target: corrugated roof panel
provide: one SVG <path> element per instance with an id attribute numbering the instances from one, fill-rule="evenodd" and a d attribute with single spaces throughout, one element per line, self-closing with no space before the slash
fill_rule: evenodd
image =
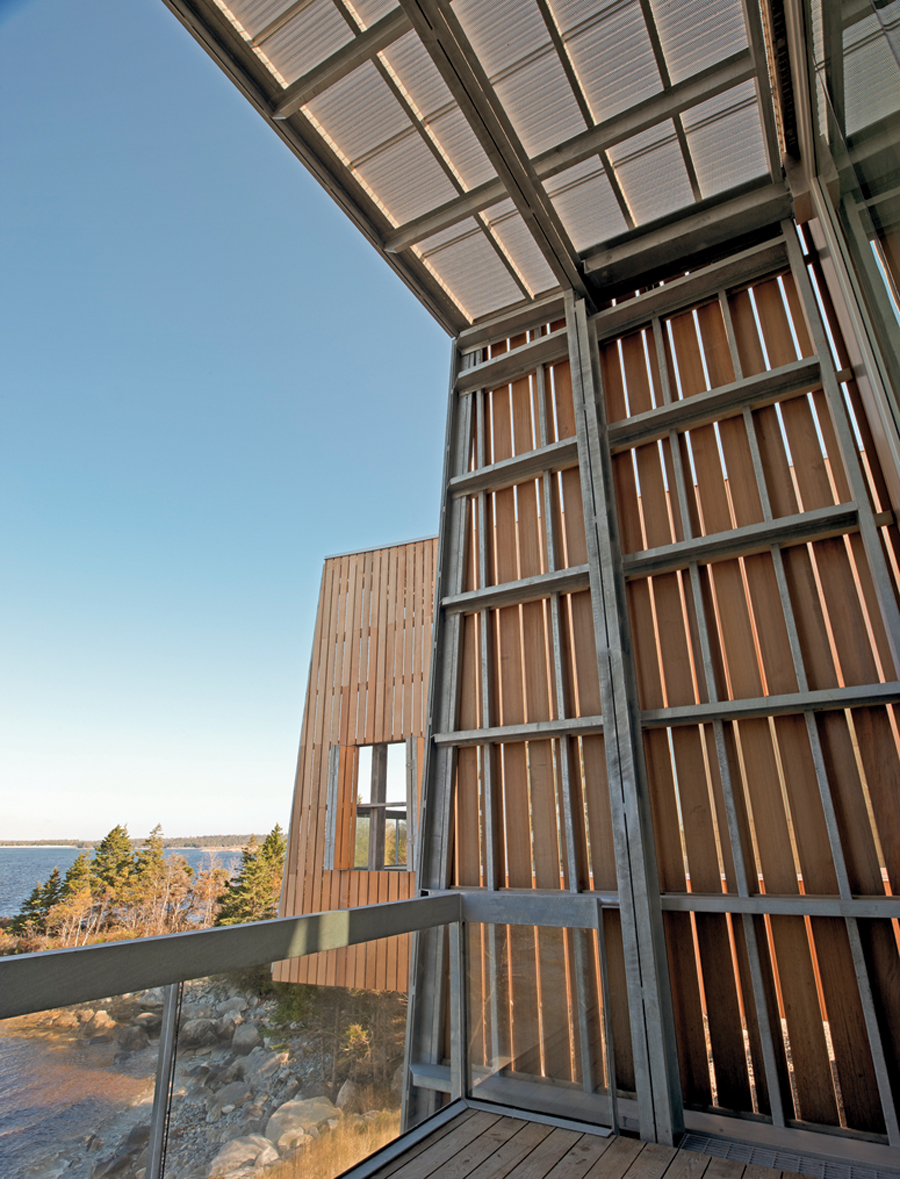
<path id="1" fill-rule="evenodd" d="M 497 173 L 458 107 L 454 107 L 446 113 L 428 122 L 430 128 L 467 188 L 471 189 L 495 177 Z"/>
<path id="2" fill-rule="evenodd" d="M 548 42 L 549 33 L 534 0 L 455 0 L 452 7 L 488 76 L 492 79 Z"/>
<path id="3" fill-rule="evenodd" d="M 749 80 L 741 85 L 691 108 L 683 113 L 683 124 L 703 197 L 709 197 L 766 173 L 768 169 L 755 82 Z"/>
<path id="4" fill-rule="evenodd" d="M 534 295 L 555 288 L 559 284 L 536 244 L 522 217 L 516 210 L 511 200 L 506 200 L 484 211 L 484 215 L 519 274 Z"/>
<path id="5" fill-rule="evenodd" d="M 520 67 L 505 74 L 495 82 L 496 93 L 503 104 L 528 155 L 533 157 L 584 130 L 586 124 L 554 47 L 548 42 L 546 52 L 533 56 Z"/>
<path id="6" fill-rule="evenodd" d="M 384 16 L 398 7 L 397 0 L 353 0 L 352 6 L 362 21 L 365 27 L 368 28 Z"/>
<path id="7" fill-rule="evenodd" d="M 385 149 L 371 156 L 357 169 L 360 176 L 378 196 L 392 217 L 400 224 L 416 217 L 453 198 L 457 191 L 418 132 L 412 131 L 409 135 L 390 143 Z"/>
<path id="8" fill-rule="evenodd" d="M 622 190 L 636 224 L 640 225 L 693 203 L 693 194 L 672 120 L 667 121 L 616 145 L 608 153 Z"/>
<path id="9" fill-rule="evenodd" d="M 626 231 L 628 227 L 599 157 L 595 156 L 545 181 L 544 186 L 576 249 L 581 251 L 598 244 Z"/>
<path id="10" fill-rule="evenodd" d="M 374 149 L 410 127 L 411 121 L 371 62 L 366 62 L 349 75 L 339 81 L 308 104 L 308 108 L 348 160 L 357 161 Z"/>
<path id="11" fill-rule="evenodd" d="M 585 20 L 585 5 L 581 3 L 566 3 L 562 0 L 549 0 L 562 30 L 566 46 L 596 121 L 601 122 L 660 91 L 662 87 L 650 40 L 638 0 L 605 5 L 600 12 Z"/>
<path id="12" fill-rule="evenodd" d="M 702 70 L 747 47 L 746 33 L 741 0 L 650 0 L 651 5 L 672 82 L 677 82 Z"/>
<path id="13" fill-rule="evenodd" d="M 443 79 L 416 33 L 411 31 L 396 41 L 383 52 L 383 57 L 423 116 L 427 116 L 455 104 L 452 96 Z"/>
<path id="14" fill-rule="evenodd" d="M 353 39 L 354 33 L 330 0 L 314 0 L 286 25 L 264 41 L 261 47 L 266 55 L 288 83 L 300 77 Z"/>
<path id="15" fill-rule="evenodd" d="M 900 80 L 897 61 L 881 25 L 873 14 L 843 30 L 846 131 L 852 134 L 896 112 L 900 107 Z M 894 36 L 900 39 L 900 4 L 891 4 L 880 10 L 880 18 L 883 25 L 893 26 Z"/>
<path id="16" fill-rule="evenodd" d="M 256 35 L 290 7 L 294 0 L 226 0 L 214 0 L 218 7 L 238 21 L 251 37 Z"/>
<path id="17" fill-rule="evenodd" d="M 446 231 L 422 242 L 416 251 L 455 297 L 467 315 L 474 319 L 491 313 L 511 304 L 522 302 L 523 295 L 495 251 L 474 221 L 470 220 L 454 228 L 453 237 Z"/>

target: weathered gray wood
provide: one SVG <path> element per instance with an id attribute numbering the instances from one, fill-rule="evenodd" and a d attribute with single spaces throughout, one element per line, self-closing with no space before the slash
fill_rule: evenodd
<path id="1" fill-rule="evenodd" d="M 796 360 L 779 368 L 739 380 L 671 403 L 610 425 L 609 434 L 613 454 L 666 436 L 671 429 L 682 430 L 699 426 L 741 412 L 745 405 L 761 406 L 818 387 L 821 381 L 820 364 L 817 357 Z"/>
<path id="2" fill-rule="evenodd" d="M 305 104 L 317 96 L 406 33 L 411 26 L 407 17 L 400 9 L 394 9 L 314 68 L 289 85 L 273 110 L 273 118 L 280 120 L 287 118 Z M 259 44 L 265 37 L 265 31 L 254 43 Z"/>
<path id="3" fill-rule="evenodd" d="M 565 439 L 541 448 L 486 466 L 451 479 L 451 489 L 455 495 L 466 495 L 487 490 L 497 490 L 534 477 L 546 471 L 564 470 L 577 464 L 577 445 L 574 439 Z"/>
<path id="4" fill-rule="evenodd" d="M 472 613 L 481 610 L 542 599 L 553 593 L 568 593 L 587 588 L 589 584 L 589 566 L 576 566 L 497 585 L 445 597 L 440 604 L 447 613 Z"/>
<path id="5" fill-rule="evenodd" d="M 529 1156 L 552 1131 L 551 1126 L 535 1122 L 527 1122 L 505 1143 L 492 1155 L 471 1172 L 468 1179 L 502 1179 L 515 1175 L 518 1164 Z"/>
<path id="6" fill-rule="evenodd" d="M 405 1163 L 402 1159 L 396 1168 L 385 1172 L 393 1179 L 426 1179 L 430 1176 L 440 1174 L 442 1166 L 447 1164 L 456 1155 L 486 1130 L 498 1121 L 498 1115 L 477 1111 L 469 1118 L 454 1124 L 448 1133 L 442 1136 L 440 1140 L 429 1144 L 413 1159 Z"/>
<path id="7" fill-rule="evenodd" d="M 570 338 L 570 358 L 598 669 L 606 736 L 605 749 L 622 924 L 634 1064 L 643 1138 L 672 1144 L 684 1129 L 674 1021 L 654 845 L 653 826 L 640 731 L 636 680 L 616 516 L 615 497 L 596 338 L 588 327 L 586 305 L 572 297 L 567 303 L 566 315 Z"/>
<path id="8" fill-rule="evenodd" d="M 631 554 L 623 558 L 625 577 L 631 579 L 687 567 L 692 561 L 707 563 L 740 555 L 746 556 L 765 551 L 775 544 L 786 545 L 837 536 L 857 531 L 859 526 L 856 503 L 846 503 L 838 506 L 814 509 L 807 512 L 692 538 L 684 541 Z"/>
<path id="9" fill-rule="evenodd" d="M 464 393 L 479 389 L 495 388 L 532 371 L 540 364 L 562 359 L 567 355 L 567 331 L 562 328 L 511 349 L 479 364 L 461 371 L 457 378 L 456 385 L 458 393 Z"/>
<path id="10" fill-rule="evenodd" d="M 414 931 L 433 928 L 458 920 L 461 903 L 457 894 L 443 894 L 352 909 L 89 946 L 12 956 L 0 960 L 0 1019 L 129 992 L 161 986 L 259 964 L 265 964 Z"/>
<path id="11" fill-rule="evenodd" d="M 433 734 L 434 745 L 439 748 L 543 738 L 557 736 L 603 732 L 603 717 L 562 718 L 564 719 L 469 730 L 459 730 L 451 732 Z"/>
<path id="12" fill-rule="evenodd" d="M 339 781 L 340 745 L 334 745 L 329 749 L 328 760 L 325 827 L 324 870 L 333 870 L 335 866 L 337 817 L 339 802 Z"/>
<path id="13" fill-rule="evenodd" d="M 586 1179 L 622 1179 L 644 1148 L 645 1144 L 632 1138 L 616 1137 L 608 1149 L 587 1173 Z"/>
<path id="14" fill-rule="evenodd" d="M 633 1162 L 627 1173 L 627 1179 L 660 1179 L 677 1157 L 678 1152 L 674 1147 L 651 1143 L 646 1143 L 641 1152 Z"/>

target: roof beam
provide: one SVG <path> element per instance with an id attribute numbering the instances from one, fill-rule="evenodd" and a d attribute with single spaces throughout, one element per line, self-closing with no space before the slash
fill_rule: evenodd
<path id="1" fill-rule="evenodd" d="M 751 55 L 746 49 L 721 64 L 644 101 L 622 114 L 597 125 L 531 160 L 536 177 L 541 180 L 554 175 L 706 99 L 723 92 L 756 75 Z M 464 220 L 504 198 L 506 191 L 501 179 L 486 183 L 431 212 L 406 224 L 385 237 L 385 249 L 392 253 L 400 252 L 411 245 Z"/>
<path id="2" fill-rule="evenodd" d="M 280 120 L 286 119 L 300 108 L 405 34 L 412 26 L 403 9 L 395 9 L 317 66 L 289 85 L 272 111 L 274 118 Z"/>
<path id="3" fill-rule="evenodd" d="M 493 91 L 472 47 L 449 6 L 434 0 L 400 0 L 403 8 L 481 145 L 496 169 L 504 189 L 501 196 L 508 195 L 524 220 L 556 279 L 564 287 L 590 298 L 581 270 L 579 257 L 540 182 L 532 164 L 505 111 Z"/>

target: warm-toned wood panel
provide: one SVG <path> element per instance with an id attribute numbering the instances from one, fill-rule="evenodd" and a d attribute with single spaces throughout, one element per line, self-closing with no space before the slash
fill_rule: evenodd
<path id="1" fill-rule="evenodd" d="M 424 693 L 427 689 L 432 622 L 436 540 L 430 540 L 326 560 L 315 631 L 289 841 L 288 878 L 296 883 L 285 891 L 281 912 L 286 915 L 371 904 L 415 895 L 415 874 L 401 870 L 369 871 L 352 869 L 357 749 L 363 745 L 424 737 Z M 409 964 L 409 937 L 315 955 L 276 967 L 276 977 L 287 981 L 406 990 Z M 340 744 L 339 801 L 340 820 L 336 825 L 335 872 L 323 869 L 329 749 Z"/>

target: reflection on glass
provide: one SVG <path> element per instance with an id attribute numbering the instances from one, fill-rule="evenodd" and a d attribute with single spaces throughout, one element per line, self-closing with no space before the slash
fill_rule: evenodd
<path id="1" fill-rule="evenodd" d="M 406 996 L 391 993 L 273 982 L 268 966 L 185 984 L 181 1015 L 165 1167 L 168 1179 L 186 1179 L 194 1175 L 220 1179 L 261 1169 L 269 1179 L 331 1179 L 397 1136 L 400 1124 L 400 1092 L 406 1020 Z M 378 953 L 379 942 L 356 947 L 356 953 Z"/>
<path id="2" fill-rule="evenodd" d="M 117 1168 L 109 1173 L 132 1175 L 146 1165 L 163 1000 L 162 991 L 144 991 L 0 1021 L 0 1091 L 4 1092 L 0 1115 L 0 1174 L 7 1176 L 39 1176 L 43 1179 L 88 1179 L 108 1164 Z"/>
<path id="3" fill-rule="evenodd" d="M 596 931 L 472 924 L 468 926 L 468 971 L 469 1083 L 472 1096 L 501 1104 L 611 1125 L 608 1095 L 609 1084 L 607 1043 Z"/>

